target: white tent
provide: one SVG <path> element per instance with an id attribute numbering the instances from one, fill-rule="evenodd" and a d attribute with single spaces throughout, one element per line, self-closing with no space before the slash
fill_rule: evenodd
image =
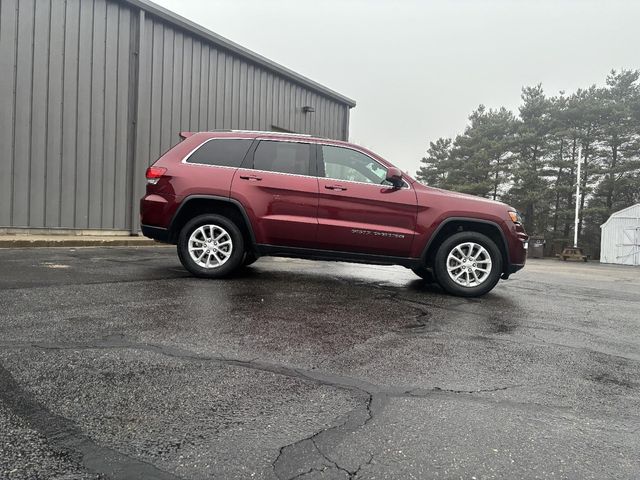
<path id="1" fill-rule="evenodd" d="M 600 261 L 603 263 L 612 263 L 628 265 L 640 265 L 640 203 L 614 213 L 610 217 L 605 223 L 601 225 L 601 244 Z"/>

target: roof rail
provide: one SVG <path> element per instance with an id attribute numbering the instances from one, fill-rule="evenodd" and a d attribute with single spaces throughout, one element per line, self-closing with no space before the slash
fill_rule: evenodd
<path id="1" fill-rule="evenodd" d="M 310 137 L 314 136 L 310 134 L 306 134 L 291 132 L 265 131 L 255 130 L 249 130 L 235 129 L 231 132 L 244 133 L 253 133 L 269 135 L 286 136 L 295 136 Z"/>
<path id="2" fill-rule="evenodd" d="M 329 139 L 328 137 L 324 137 L 316 135 L 291 132 L 267 131 L 261 130 L 233 129 L 210 129 L 202 132 L 214 133 L 219 132 L 248 133 L 251 134 L 260 134 L 272 136 L 284 136 L 305 137 L 325 139 Z M 179 134 L 182 139 L 186 138 L 199 132 L 193 131 L 195 132 L 180 132 Z"/>

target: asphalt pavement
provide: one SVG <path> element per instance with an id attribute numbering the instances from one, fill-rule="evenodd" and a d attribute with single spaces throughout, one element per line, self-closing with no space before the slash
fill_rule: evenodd
<path id="1" fill-rule="evenodd" d="M 194 279 L 179 265 L 174 247 L 0 249 L 0 479 L 236 479 L 342 479 L 517 478 L 634 479 L 640 477 L 640 269 L 632 267 L 536 260 L 481 299 L 452 298 L 404 268 L 265 258 L 227 280 Z"/>

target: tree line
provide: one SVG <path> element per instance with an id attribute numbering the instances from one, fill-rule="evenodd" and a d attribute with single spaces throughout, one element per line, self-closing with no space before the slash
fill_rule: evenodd
<path id="1" fill-rule="evenodd" d="M 517 208 L 524 218 L 525 228 L 530 235 L 544 236 L 547 244 L 547 253 L 552 254 L 573 242 L 575 198 L 578 151 L 581 146 L 581 193 L 578 232 L 579 244 L 595 257 L 599 256 L 600 226 L 614 212 L 640 201 L 640 70 L 614 70 L 608 75 L 604 86 L 593 86 L 568 94 L 561 92 L 556 96 L 547 96 L 540 84 L 523 88 L 517 115 L 505 108 L 493 109 L 480 105 L 470 116 L 466 130 L 454 138 L 440 138 L 430 143 L 417 174 L 417 179 L 428 185 L 503 201 Z"/>

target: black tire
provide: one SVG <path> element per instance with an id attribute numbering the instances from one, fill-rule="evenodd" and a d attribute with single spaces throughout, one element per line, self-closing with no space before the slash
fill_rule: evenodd
<path id="1" fill-rule="evenodd" d="M 244 266 L 248 266 L 254 263 L 260 258 L 256 256 L 256 254 L 250 251 L 247 251 L 244 258 L 242 265 Z"/>
<path id="2" fill-rule="evenodd" d="M 214 214 L 206 214 L 198 216 L 187 222 L 180 232 L 178 237 L 177 248 L 178 256 L 184 268 L 194 275 L 199 277 L 208 278 L 222 278 L 227 276 L 241 266 L 245 255 L 243 235 L 235 223 L 226 217 Z M 230 238 L 231 244 L 231 252 L 226 261 L 217 267 L 211 267 L 207 268 L 198 264 L 191 256 L 188 249 L 189 245 L 189 240 L 192 234 L 201 227 L 207 225 L 216 226 L 225 231 Z M 221 248 L 219 253 L 223 253 Z"/>
<path id="3" fill-rule="evenodd" d="M 500 250 L 493 240 L 483 234 L 476 232 L 469 231 L 467 232 L 459 232 L 444 240 L 437 250 L 434 263 L 434 273 L 438 282 L 444 290 L 453 295 L 465 297 L 476 297 L 481 296 L 493 289 L 499 280 L 502 273 L 502 254 Z M 457 247 L 468 242 L 471 242 L 481 246 L 487 251 L 491 261 L 491 266 L 485 277 L 481 272 L 482 280 L 478 285 L 472 286 L 463 286 L 456 282 L 450 275 L 447 268 L 447 259 L 450 253 Z M 463 269 L 454 271 L 454 275 Z M 471 265 L 475 266 L 475 262 Z"/>
<path id="4" fill-rule="evenodd" d="M 436 280 L 434 275 L 431 269 L 427 269 L 427 268 L 423 266 L 418 266 L 420 267 L 416 267 L 412 268 L 412 270 L 416 275 L 420 277 L 428 283 L 436 283 Z"/>

